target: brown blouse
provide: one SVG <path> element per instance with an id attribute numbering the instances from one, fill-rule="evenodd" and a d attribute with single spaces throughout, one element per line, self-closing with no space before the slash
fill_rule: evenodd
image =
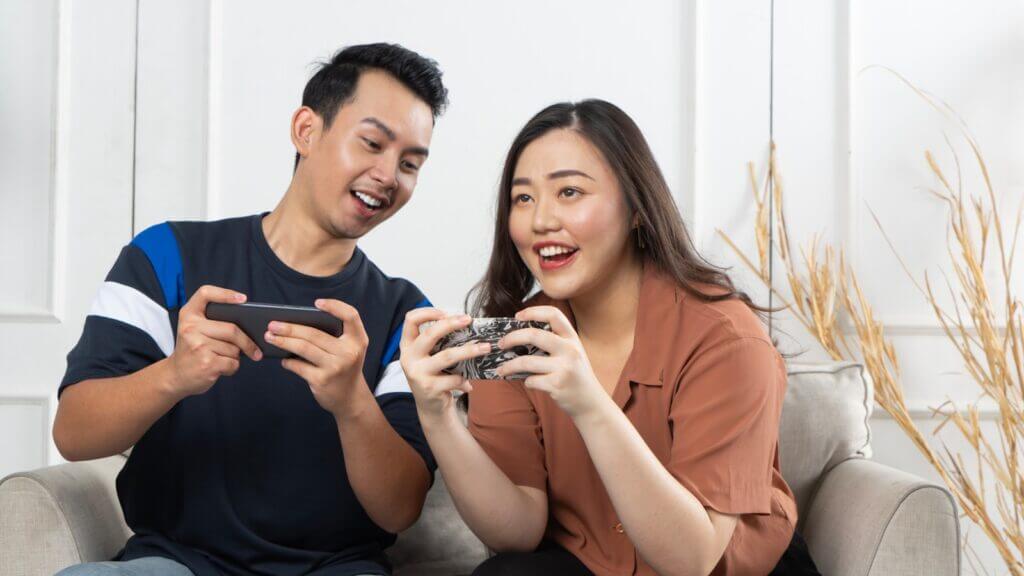
<path id="1" fill-rule="evenodd" d="M 647 265 L 642 280 L 634 347 L 611 395 L 667 470 L 707 508 L 740 516 L 729 545 L 712 575 L 765 575 L 771 571 L 790 542 L 797 518 L 794 496 L 780 474 L 777 441 L 786 377 L 784 362 L 771 343 L 759 318 L 738 299 L 708 304 L 688 294 L 670 278 Z M 569 550 L 597 575 L 655 574 L 626 535 L 575 424 L 546 393 L 525 388 L 521 381 L 474 381 L 469 410 L 469 429 L 487 453 L 515 484 L 545 490 L 549 501 L 549 521 L 545 537 Z M 527 305 L 556 305 L 575 323 L 567 305 L 540 294 Z"/>

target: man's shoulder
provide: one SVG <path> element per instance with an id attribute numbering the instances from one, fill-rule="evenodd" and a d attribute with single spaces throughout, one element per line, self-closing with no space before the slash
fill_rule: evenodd
<path id="1" fill-rule="evenodd" d="M 426 297 L 417 285 L 409 279 L 399 276 L 393 276 L 386 273 L 378 266 L 364 253 L 366 281 L 362 284 L 367 287 L 374 287 L 382 292 L 380 296 L 385 300 L 393 301 L 405 306 L 421 306 L 425 302 L 429 305 Z"/>

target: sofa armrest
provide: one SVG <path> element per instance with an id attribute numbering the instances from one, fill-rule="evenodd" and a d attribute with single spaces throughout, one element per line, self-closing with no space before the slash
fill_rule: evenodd
<path id="1" fill-rule="evenodd" d="M 870 460 L 857 458 L 844 461 L 825 474 L 808 510 L 802 532 L 820 572 L 835 576 L 960 575 L 960 534 L 956 505 L 951 493 L 944 487 Z"/>
<path id="2" fill-rule="evenodd" d="M 99 460 L 59 465 L 11 475 L 0 481 L 0 576 L 51 575 L 62 568 L 75 563 L 111 559 L 121 548 L 130 535 L 115 493 L 115 479 L 125 460 L 121 455 Z"/>

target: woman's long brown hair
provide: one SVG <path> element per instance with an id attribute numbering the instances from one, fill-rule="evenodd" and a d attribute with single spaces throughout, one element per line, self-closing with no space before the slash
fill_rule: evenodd
<path id="1" fill-rule="evenodd" d="M 531 118 L 515 138 L 506 157 L 498 192 L 497 210 L 492 251 L 485 277 L 467 295 L 467 308 L 473 316 L 500 317 L 512 316 L 522 308 L 524 300 L 534 288 L 535 279 L 517 252 L 509 232 L 512 181 L 520 155 L 530 143 L 552 130 L 571 129 L 583 136 L 599 150 L 617 178 L 631 212 L 640 227 L 633 233 L 634 245 L 646 263 L 652 264 L 675 280 L 685 291 L 704 301 L 717 301 L 733 298 L 741 300 L 764 320 L 769 309 L 756 305 L 745 292 L 738 291 L 724 269 L 710 264 L 696 250 L 668 186 L 640 129 L 626 113 L 616 106 L 603 100 L 590 99 L 575 103 L 560 103 L 549 106 Z M 698 285 L 717 287 L 714 295 L 701 290 Z"/>

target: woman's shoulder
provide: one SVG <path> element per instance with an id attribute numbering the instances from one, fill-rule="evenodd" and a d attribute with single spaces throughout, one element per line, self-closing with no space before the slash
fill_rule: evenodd
<path id="1" fill-rule="evenodd" d="M 755 339 L 771 343 L 764 321 L 748 304 L 736 296 L 718 300 L 708 300 L 695 293 L 711 296 L 720 296 L 727 293 L 726 289 L 716 285 L 697 284 L 689 290 L 684 290 L 679 304 L 679 319 L 688 334 L 703 345 L 724 343 L 742 339 Z"/>

